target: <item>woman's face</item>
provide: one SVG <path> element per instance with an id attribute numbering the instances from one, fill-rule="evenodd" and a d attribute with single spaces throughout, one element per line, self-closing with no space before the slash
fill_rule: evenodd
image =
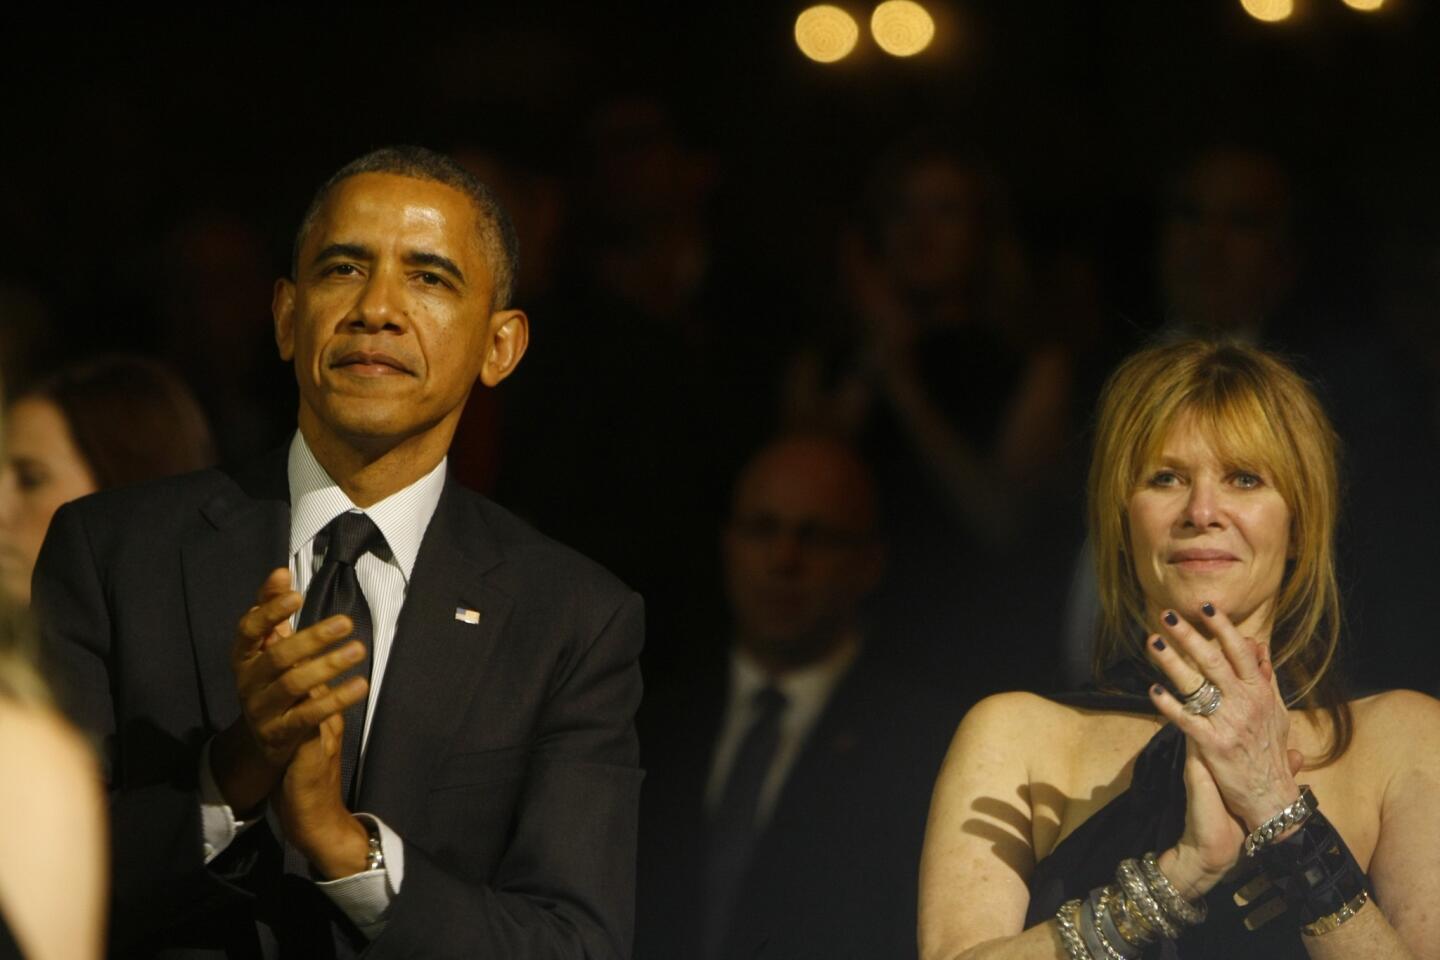
<path id="1" fill-rule="evenodd" d="M 58 407 L 48 399 L 31 397 L 18 400 L 10 409 L 7 420 L 5 457 L 0 475 L 0 589 L 19 603 L 29 603 L 31 577 L 38 553 L 54 512 L 64 503 L 95 491 L 97 486 L 89 468 L 73 442 L 67 423 Z"/>
<path id="2" fill-rule="evenodd" d="M 1155 624 L 1162 610 L 1173 609 L 1193 622 L 1200 620 L 1200 603 L 1209 601 L 1241 627 L 1242 633 L 1258 639 L 1268 639 L 1275 602 L 1291 551 L 1291 511 L 1265 472 L 1223 461 L 1205 435 L 1183 417 L 1169 433 L 1156 460 L 1146 465 L 1128 506 L 1129 538 L 1137 576 L 1144 594 L 1149 621 Z"/>

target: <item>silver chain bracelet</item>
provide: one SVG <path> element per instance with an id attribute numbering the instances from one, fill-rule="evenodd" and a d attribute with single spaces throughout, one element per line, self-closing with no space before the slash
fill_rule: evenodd
<path id="1" fill-rule="evenodd" d="M 1308 785 L 1302 784 L 1300 788 L 1301 794 L 1295 801 L 1261 824 L 1245 838 L 1244 851 L 1247 856 L 1254 856 L 1256 851 L 1275 842 L 1276 838 L 1293 827 L 1303 824 L 1318 808 L 1318 802 Z"/>

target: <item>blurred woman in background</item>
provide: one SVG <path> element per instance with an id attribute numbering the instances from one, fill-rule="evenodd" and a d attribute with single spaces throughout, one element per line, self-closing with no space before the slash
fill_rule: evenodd
<path id="1" fill-rule="evenodd" d="M 188 388 L 163 365 L 145 358 L 116 355 L 65 368 L 19 396 L 9 408 L 6 433 L 8 444 L 0 485 L 0 589 L 17 604 L 28 605 L 33 567 L 53 514 L 62 504 L 98 490 L 200 469 L 213 464 L 215 446 L 205 417 Z"/>
<path id="2" fill-rule="evenodd" d="M 93 752 L 53 707 L 47 687 L 36 670 L 36 634 L 23 608 L 0 595 L 0 960 L 93 960 L 103 955 L 107 867 L 106 820 L 102 786 Z"/>

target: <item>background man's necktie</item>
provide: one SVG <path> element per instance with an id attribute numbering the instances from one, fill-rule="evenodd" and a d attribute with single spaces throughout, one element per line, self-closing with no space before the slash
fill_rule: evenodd
<path id="1" fill-rule="evenodd" d="M 709 827 L 707 838 L 704 949 L 708 956 L 716 956 L 722 948 L 722 941 L 758 831 L 756 820 L 761 791 L 779 746 L 780 720 L 787 703 L 785 695 L 773 686 L 765 686 L 754 695 L 753 705 L 755 718 L 740 744 Z"/>
<path id="2" fill-rule="evenodd" d="M 324 561 L 308 587 L 299 621 L 301 629 L 332 615 L 346 614 L 354 623 L 353 637 L 365 645 L 366 653 L 362 660 L 332 682 L 332 686 L 341 684 L 353 676 L 364 676 L 369 682 L 372 661 L 373 623 L 370 609 L 356 576 L 355 563 L 367 552 L 382 552 L 387 548 L 383 535 L 371 519 L 363 513 L 347 511 L 334 519 L 316 538 L 317 553 L 324 544 Z M 359 763 L 369 693 L 366 698 L 346 710 L 343 745 L 340 759 L 343 800 L 353 809 L 352 789 Z"/>

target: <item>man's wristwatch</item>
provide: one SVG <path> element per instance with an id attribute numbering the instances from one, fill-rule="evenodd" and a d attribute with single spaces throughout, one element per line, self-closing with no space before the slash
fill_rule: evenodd
<path id="1" fill-rule="evenodd" d="M 381 835 L 378 824 L 372 819 L 368 817 L 358 817 L 366 830 L 368 837 L 368 845 L 366 863 L 366 871 L 383 870 L 385 865 L 385 859 L 381 839 Z"/>

